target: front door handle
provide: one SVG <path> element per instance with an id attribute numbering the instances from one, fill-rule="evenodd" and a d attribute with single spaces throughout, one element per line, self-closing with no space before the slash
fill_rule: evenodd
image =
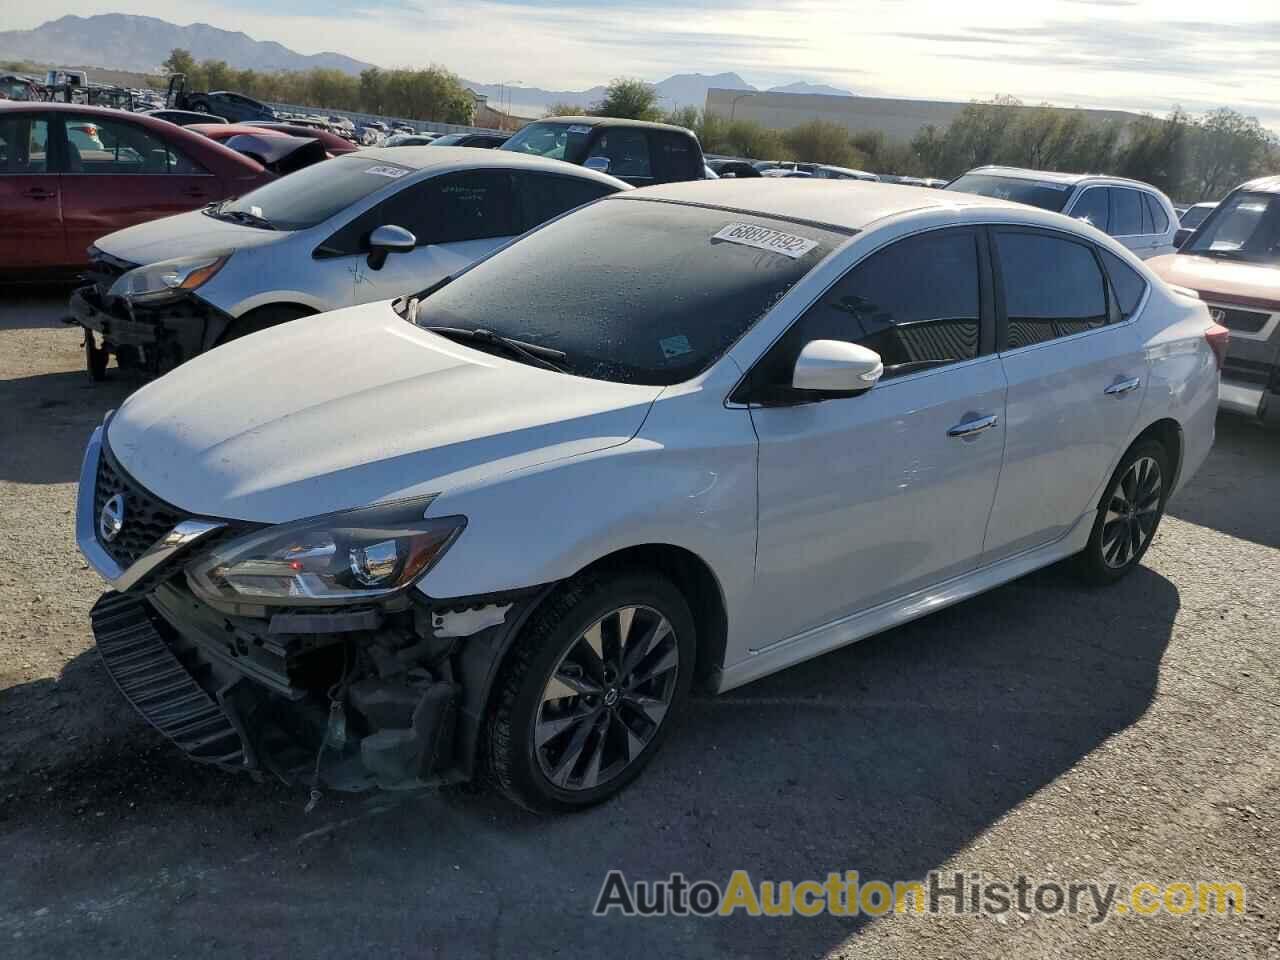
<path id="1" fill-rule="evenodd" d="M 1118 381 L 1105 388 L 1104 393 L 1108 395 L 1123 395 L 1137 389 L 1140 385 L 1141 379 L 1137 377 L 1130 378 Z"/>
<path id="2" fill-rule="evenodd" d="M 28 198 L 39 200 L 50 199 L 56 196 L 56 191 L 40 187 L 32 187 L 25 191 L 23 195 Z"/>
<path id="3" fill-rule="evenodd" d="M 989 415 L 960 423 L 946 431 L 949 437 L 962 438 L 973 436 L 994 427 L 998 424 L 998 415 Z"/>

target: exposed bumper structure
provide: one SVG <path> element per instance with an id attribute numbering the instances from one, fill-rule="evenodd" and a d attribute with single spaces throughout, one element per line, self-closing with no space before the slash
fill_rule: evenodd
<path id="1" fill-rule="evenodd" d="M 70 309 L 75 321 L 89 333 L 99 335 L 106 349 L 115 354 L 121 365 L 135 367 L 151 374 L 161 373 L 214 345 L 233 319 L 195 296 L 187 296 L 161 305 L 132 307 L 117 298 L 107 299 L 96 285 L 87 285 L 74 291 L 70 299 Z"/>

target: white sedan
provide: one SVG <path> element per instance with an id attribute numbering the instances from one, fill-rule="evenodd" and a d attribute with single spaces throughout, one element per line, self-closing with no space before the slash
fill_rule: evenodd
<path id="1" fill-rule="evenodd" d="M 1168 501 L 1204 461 L 1212 443 L 1224 335 L 1201 302 L 1165 285 L 1119 243 L 1066 216 L 981 197 L 878 184 L 722 181 L 621 192 L 533 231 L 426 296 L 362 305 L 260 333 L 200 357 L 131 396 L 90 441 L 80 488 L 78 539 L 84 555 L 113 585 L 91 614 L 104 662 L 141 713 L 198 759 L 340 788 L 399 787 L 487 775 L 513 800 L 537 810 L 570 810 L 602 801 L 637 775 L 671 730 L 696 678 L 720 693 L 1073 556 L 1090 583 L 1117 582 L 1143 559 Z"/>

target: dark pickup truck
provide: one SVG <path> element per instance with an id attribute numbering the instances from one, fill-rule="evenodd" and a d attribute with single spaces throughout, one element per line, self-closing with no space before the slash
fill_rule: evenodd
<path id="1" fill-rule="evenodd" d="M 563 160 L 609 174 L 637 187 L 707 178 L 707 170 L 700 145 L 695 135 L 687 129 L 669 124 L 604 117 L 575 117 L 547 118 L 527 125 L 505 142 L 499 149 Z"/>
<path id="2" fill-rule="evenodd" d="M 189 111 L 221 117 L 229 122 L 275 121 L 279 119 L 272 108 L 252 98 L 229 91 L 195 92 L 186 90 L 186 76 L 179 73 L 170 76 L 165 108 L 172 110 Z"/>

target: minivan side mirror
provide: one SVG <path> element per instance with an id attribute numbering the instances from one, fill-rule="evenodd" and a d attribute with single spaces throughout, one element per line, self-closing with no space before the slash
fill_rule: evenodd
<path id="1" fill-rule="evenodd" d="M 846 341 L 828 340 L 814 340 L 804 346 L 797 357 L 793 370 L 791 385 L 793 390 L 812 395 L 817 399 L 857 396 L 870 390 L 884 374 L 884 368 L 880 355 L 869 348 Z"/>
<path id="2" fill-rule="evenodd" d="M 591 156 L 582 164 L 586 168 L 597 172 L 608 173 L 611 165 L 610 158 L 602 156 Z"/>
<path id="3" fill-rule="evenodd" d="M 412 251 L 417 243 L 416 237 L 408 230 L 398 225 L 383 225 L 374 229 L 370 234 L 369 243 L 368 266 L 374 270 L 380 270 L 384 265 L 388 256 L 392 253 L 403 253 Z"/>

